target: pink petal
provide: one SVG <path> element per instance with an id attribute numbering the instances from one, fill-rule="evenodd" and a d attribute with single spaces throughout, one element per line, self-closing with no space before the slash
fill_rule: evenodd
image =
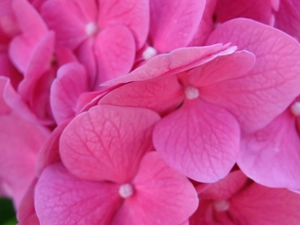
<path id="1" fill-rule="evenodd" d="M 218 0 L 215 11 L 216 20 L 219 22 L 224 22 L 228 20 L 240 17 L 249 18 L 266 24 L 271 25 L 272 17 L 272 8 L 271 1 L 244 0 Z"/>
<path id="2" fill-rule="evenodd" d="M 88 39 L 82 43 L 76 51 L 76 54 L 80 63 L 84 65 L 87 71 L 87 73 L 90 78 L 89 77 L 90 82 L 91 90 L 97 90 L 99 84 L 95 82 L 97 78 L 97 72 L 98 68 L 95 56 L 94 47 L 94 40 Z"/>
<path id="3" fill-rule="evenodd" d="M 190 224 L 188 220 L 184 222 L 179 225 L 189 225 Z"/>
<path id="4" fill-rule="evenodd" d="M 233 195 L 242 189 L 248 180 L 248 178 L 239 170 L 231 172 L 225 177 L 225 178 L 215 183 L 209 184 L 206 188 L 202 190 L 199 194 L 200 199 L 220 200 L 227 199 L 231 198 Z"/>
<path id="5" fill-rule="evenodd" d="M 276 27 L 282 30 L 290 35 L 294 37 L 299 41 L 300 39 L 300 27 L 299 29 L 300 15 L 299 10 L 297 10 L 300 6 L 300 2 L 295 0 L 281 0 L 280 3 L 278 12 L 275 13 L 275 27 Z"/>
<path id="6" fill-rule="evenodd" d="M 257 184 L 253 184 L 248 188 L 244 191 L 237 195 L 231 200 L 230 205 L 230 212 L 240 219 L 241 224 L 258 225 L 256 224 L 265 225 L 280 225 L 285 224 L 294 225 L 298 225 L 300 220 L 300 215 L 298 212 L 300 205 L 300 195 L 292 192 L 285 189 L 276 189 L 264 187 Z"/>
<path id="7" fill-rule="evenodd" d="M 151 135 L 154 123 L 159 120 L 159 116 L 152 111 L 146 109 L 138 108 L 121 107 L 101 105 L 93 107 L 87 112 L 81 114 L 71 121 L 62 134 L 60 140 L 60 153 L 63 162 L 70 172 L 81 178 L 89 180 L 106 180 L 123 183 L 132 179 L 136 172 L 140 159 L 145 152 L 153 148 L 151 142 Z"/>
<path id="8" fill-rule="evenodd" d="M 22 100 L 20 96 L 16 91 L 11 85 L 9 79 L 6 77 L 0 76 L 0 91 L 1 95 L 0 102 L 0 113 L 3 114 L 9 113 L 13 111 L 20 113 L 24 119 L 33 123 L 37 123 L 38 121 L 36 117 L 28 107 L 28 105 Z"/>
<path id="9" fill-rule="evenodd" d="M 29 1 L 34 7 L 35 8 L 40 12 L 41 5 L 44 3 L 44 0 L 29 0 Z"/>
<path id="10" fill-rule="evenodd" d="M 44 74 L 43 73 L 41 79 L 37 82 L 35 86 L 32 90 L 31 97 L 28 101 L 32 111 L 35 113 L 39 120 L 41 125 L 42 124 L 45 126 L 54 126 L 55 128 L 55 124 L 56 124 L 54 120 L 50 103 L 50 88 L 55 76 L 55 72 L 56 72 L 55 68 L 52 68 Z"/>
<path id="11" fill-rule="evenodd" d="M 0 139 L 1 147 L 0 170 L 0 184 L 5 186 L 0 188 L 5 190 L 5 194 L 13 199 L 16 207 L 18 207 L 25 192 L 31 182 L 35 176 L 35 163 L 37 154 L 42 145 L 45 141 L 48 135 L 48 132 L 44 130 L 44 128 L 33 122 L 28 120 L 22 116 L 23 113 L 26 117 L 26 111 L 22 112 L 22 107 L 18 107 L 19 111 L 16 111 L 9 106 L 4 95 L 9 95 L 10 99 L 15 101 L 15 104 L 19 99 L 12 95 L 17 93 L 15 93 L 5 77 L 4 79 L 0 79 L 0 123 L 1 131 Z"/>
<path id="12" fill-rule="evenodd" d="M 13 65 L 7 53 L 5 52 L 0 52 L 0 74 L 5 76 L 9 78 L 14 88 L 17 89 L 17 87 L 20 82 L 23 78 L 22 74 L 18 72 L 14 66 Z"/>
<path id="13" fill-rule="evenodd" d="M 57 72 L 57 77 L 53 82 L 51 86 L 50 99 L 51 106 L 55 120 L 56 120 L 57 124 L 61 124 L 65 122 L 70 121 L 75 115 L 76 111 L 76 107 L 77 101 L 80 95 L 81 94 L 89 90 L 88 79 L 85 68 L 81 64 L 74 62 L 63 65 Z"/>
<path id="14" fill-rule="evenodd" d="M 128 27 L 133 33 L 135 38 L 136 44 L 136 48 L 139 49 L 143 46 L 146 40 L 148 34 L 149 28 L 149 0 L 138 0 L 140 1 L 132 0 L 112 0 L 108 1 L 104 0 L 98 0 L 99 10 L 99 16 L 98 20 L 100 27 L 107 28 L 112 25 L 124 25 Z"/>
<path id="15" fill-rule="evenodd" d="M 300 172 L 299 170 L 300 154 L 299 150 L 300 142 L 299 134 L 295 125 L 295 119 L 287 109 L 287 111 L 275 119 L 266 127 L 254 133 L 242 136 L 242 145 L 238 161 L 239 166 L 245 173 L 245 174 L 256 182 L 266 186 L 275 187 L 283 187 L 291 189 L 300 189 Z"/>
<path id="16" fill-rule="evenodd" d="M 80 7 L 80 11 L 82 14 L 87 20 L 91 18 L 97 18 L 98 14 L 99 4 L 98 6 L 97 1 L 93 0 L 84 0 L 86 1 L 78 0 L 72 0 L 78 8 L 79 7 Z"/>
<path id="17" fill-rule="evenodd" d="M 296 41 L 285 34 L 271 27 L 246 19 L 235 19 L 223 24 L 213 32 L 208 41 L 208 44 L 223 42 L 225 43 L 230 42 L 242 49 L 250 50 L 256 57 L 256 63 L 252 70 L 245 76 L 241 78 L 217 83 L 201 90 L 204 94 L 206 100 L 223 106 L 229 110 L 238 119 L 244 131 L 254 131 L 263 127 L 285 110 L 295 97 L 299 94 L 300 78 L 299 73 L 300 67 L 300 63 L 295 62 L 294 58 L 300 58 L 300 46 Z"/>
<path id="18" fill-rule="evenodd" d="M 133 182 L 136 192 L 133 196 L 126 199 L 121 207 L 118 211 L 112 224 L 116 225 L 121 224 L 127 225 L 132 224 L 156 225 L 157 224 L 181 224 L 186 221 L 189 217 L 196 209 L 198 205 L 198 199 L 197 194 L 193 186 L 186 177 L 167 166 L 163 160 L 159 158 L 158 154 L 155 152 L 150 152 L 145 155 L 141 162 L 139 171 Z"/>
<path id="19" fill-rule="evenodd" d="M 96 18 L 96 12 L 97 8 L 95 0 L 81 1 L 77 0 L 71 1 L 51 0 L 44 3 L 41 9 L 41 13 L 46 22 L 50 29 L 52 29 L 55 31 L 57 39 L 57 46 L 64 46 L 72 49 L 72 50 L 79 46 L 82 42 L 88 38 L 88 35 L 85 30 L 87 24 L 95 22 Z"/>
<path id="20" fill-rule="evenodd" d="M 27 225 L 25 224 L 32 225 L 39 225 L 39 222 L 36 216 L 34 202 L 34 192 L 36 184 L 38 179 L 36 177 L 31 183 L 26 192 L 24 196 L 21 201 L 19 208 L 17 210 L 17 218 L 19 223 L 17 224 Z"/>
<path id="21" fill-rule="evenodd" d="M 29 61 L 37 43 L 47 34 L 48 30 L 44 22 L 41 17 L 38 13 L 27 1 L 23 0 L 14 0 L 12 1 L 14 13 L 19 26 L 22 32 L 22 35 L 16 37 L 11 43 L 9 52 L 12 60 L 15 65 L 21 72 L 25 71 L 28 65 Z"/>
<path id="22" fill-rule="evenodd" d="M 208 200 L 202 199 L 200 199 L 199 207 L 198 208 L 196 212 L 190 217 L 189 221 L 189 225 L 220 225 L 220 223 L 214 220 L 214 210 L 212 204 L 211 204 L 212 202 Z M 236 225 L 234 224 L 226 223 L 223 225 Z"/>
<path id="23" fill-rule="evenodd" d="M 199 206 L 197 210 L 190 219 L 190 224 L 193 225 L 203 224 L 204 225 L 217 225 L 224 224 L 228 225 L 245 224 L 240 222 L 239 222 L 229 214 L 228 209 L 223 207 L 230 207 L 230 199 L 239 193 L 239 192 L 247 187 L 246 185 L 249 183 L 249 179 L 239 170 L 235 170 L 227 175 L 225 178 L 215 183 L 205 185 L 206 187 L 199 192 L 199 196 L 200 202 Z M 196 187 L 198 190 L 198 186 L 205 186 L 201 184 Z"/>
<path id="24" fill-rule="evenodd" d="M 79 97 L 77 104 L 76 110 L 76 114 L 79 114 L 85 111 L 87 111 L 92 107 L 96 105 L 97 105 L 98 101 L 109 92 L 109 89 L 104 89 L 104 90 L 92 92 L 88 92 L 82 93 Z"/>
<path id="25" fill-rule="evenodd" d="M 161 54 L 157 56 L 150 59 L 147 63 L 140 67 L 139 67 L 129 74 L 125 76 L 104 83 L 100 86 L 108 86 L 115 85 L 121 83 L 125 83 L 133 81 L 138 81 L 145 80 L 157 77 L 163 75 L 173 74 L 188 70 L 195 67 L 210 61 L 220 55 L 230 54 L 236 50 L 232 48 L 228 48 L 228 45 L 215 44 L 217 45 L 199 47 L 183 48 L 177 49 L 167 54 Z"/>
<path id="26" fill-rule="evenodd" d="M 184 81 L 181 83 L 187 83 L 195 87 L 201 87 L 209 85 L 226 80 L 231 79 L 237 78 L 245 75 L 251 70 L 255 63 L 255 56 L 251 53 L 247 51 L 236 51 L 234 53 L 218 57 L 211 61 L 205 64 L 199 66 L 189 71 L 184 72 L 179 75 L 181 81 Z M 200 93 L 202 94 L 200 88 Z"/>
<path id="27" fill-rule="evenodd" d="M 105 81 L 125 75 L 130 71 L 132 67 L 134 62 L 135 52 L 136 51 L 134 42 L 134 38 L 131 33 L 129 29 L 124 26 L 111 26 L 101 31 L 96 40 L 95 45 L 95 54 L 98 65 L 98 74 L 97 78 L 95 82 L 95 86 L 99 86 L 99 84 Z"/>
<path id="28" fill-rule="evenodd" d="M 36 84 L 43 74 L 48 71 L 50 66 L 49 65 L 51 62 L 54 50 L 54 40 L 55 40 L 53 32 L 48 32 L 44 37 L 39 43 L 35 49 L 33 54 L 29 61 L 28 67 L 26 69 L 25 77 L 22 81 L 19 86 L 19 91 L 21 96 L 26 100 L 30 99 L 32 95 L 31 91 L 32 92 Z"/>
<path id="29" fill-rule="evenodd" d="M 181 108 L 168 115 L 158 122 L 153 133 L 153 142 L 156 149 L 162 157 L 169 165 L 190 178 L 202 182 L 214 182 L 226 176 L 233 166 L 236 161 L 239 148 L 239 141 L 240 137 L 238 124 L 231 114 L 225 110 L 199 99 L 193 100 L 186 100 Z"/>
<path id="30" fill-rule="evenodd" d="M 12 62 L 17 69 L 22 73 L 24 73 L 29 64 L 29 60 L 33 54 L 34 51 L 36 46 L 39 42 L 37 41 L 32 41 L 28 40 L 28 37 L 24 36 L 17 36 L 11 41 L 9 51 L 9 55 Z"/>
<path id="31" fill-rule="evenodd" d="M 192 39 L 200 23 L 204 9 L 205 5 L 205 0 L 182 0 L 178 1 L 160 0 L 150 0 L 150 13 L 151 17 L 150 24 L 150 34 L 149 34 L 152 45 L 159 53 L 168 52 L 180 47 L 186 47 Z"/>
<path id="32" fill-rule="evenodd" d="M 58 66 L 61 66 L 68 63 L 73 62 L 78 62 L 77 58 L 71 50 L 65 47 L 63 47 L 55 49 L 55 54 L 56 60 L 58 64 Z"/>
<path id="33" fill-rule="evenodd" d="M 46 136 L 41 131 L 42 129 L 35 124 L 33 124 L 25 120 L 15 112 L 13 112 L 8 115 L 0 115 L 0 122 L 1 132 L 0 139 L 1 147 L 0 170 L 0 180 L 4 182 L 10 189 L 10 193 L 7 193 L 9 197 L 13 198 L 16 207 L 18 207 L 19 203 L 30 183 L 35 176 L 35 164 L 37 153 L 46 139 Z"/>
<path id="34" fill-rule="evenodd" d="M 41 38 L 45 35 L 48 30 L 46 25 L 43 20 L 39 14 L 29 2 L 25 0 L 11 0 L 12 4 L 14 13 L 17 20 L 20 28 L 24 33 L 28 33 L 34 40 L 37 40 Z"/>
<path id="35" fill-rule="evenodd" d="M 272 6 L 275 11 L 278 11 L 281 1 L 282 0 L 270 0 Z"/>
<path id="36" fill-rule="evenodd" d="M 54 121 L 51 108 L 50 107 L 50 85 L 54 79 L 55 75 L 55 68 L 52 64 L 53 55 L 54 47 L 54 36 L 53 32 L 49 32 L 41 41 L 36 48 L 29 62 L 26 72 L 22 81 L 19 86 L 19 92 L 23 99 L 27 102 L 31 109 L 39 119 L 41 124 L 48 125 L 54 125 Z"/>
<path id="37" fill-rule="evenodd" d="M 37 218 L 36 214 L 34 214 L 29 217 L 25 219 L 27 220 L 23 221 L 19 221 L 18 224 L 19 225 L 40 225 L 40 223 L 38 217 Z"/>
<path id="38" fill-rule="evenodd" d="M 19 27 L 17 23 L 16 19 L 13 12 L 12 4 L 12 0 L 2 0 L 0 3 L 0 43 L 5 45 L 9 43 L 12 37 L 13 37 L 19 33 L 20 32 Z"/>
<path id="39" fill-rule="evenodd" d="M 184 95 L 180 84 L 179 84 L 176 76 L 169 76 L 165 77 L 160 77 L 145 81 L 135 82 L 130 83 L 122 86 L 111 91 L 100 100 L 98 104 L 106 104 L 122 106 L 127 106 L 147 108 L 155 111 L 161 114 L 166 114 L 164 113 L 170 112 L 177 108 L 183 101 Z"/>
<path id="40" fill-rule="evenodd" d="M 72 175 L 60 164 L 55 164 L 45 169 L 38 182 L 35 191 L 35 204 L 36 212 L 41 224 L 46 225 L 67 225 L 90 224 L 108 224 L 121 199 L 118 195 L 117 185 L 107 182 L 91 182 L 82 180 Z"/>
<path id="41" fill-rule="evenodd" d="M 213 17 L 215 8 L 217 1 L 218 0 L 206 0 L 206 3 L 202 18 L 199 26 L 192 40 L 189 44 L 189 46 L 203 46 L 209 35 L 213 30 L 214 28 L 214 24 Z"/>
<path id="42" fill-rule="evenodd" d="M 237 220 L 230 215 L 227 211 L 223 212 L 216 212 L 214 208 L 214 206 L 211 201 L 206 200 L 202 200 L 196 212 L 190 219 L 190 225 L 236 225 L 240 225 L 244 224 L 242 219 L 242 221 Z"/>
<path id="43" fill-rule="evenodd" d="M 62 124 L 57 126 L 51 133 L 49 137 L 44 143 L 42 147 L 38 153 L 36 161 L 36 170 L 37 176 L 41 176 L 40 175 L 45 168 L 49 165 L 56 162 L 60 162 L 61 160 L 59 153 L 59 141 L 61 134 L 65 128 L 68 123 L 68 122 Z"/>

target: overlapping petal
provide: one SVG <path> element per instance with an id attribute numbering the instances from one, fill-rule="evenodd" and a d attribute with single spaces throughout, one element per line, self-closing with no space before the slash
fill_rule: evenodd
<path id="1" fill-rule="evenodd" d="M 241 142 L 242 144 L 238 162 L 238 164 L 247 176 L 259 183 L 266 186 L 275 187 L 283 187 L 293 189 L 300 189 L 300 172 L 299 170 L 300 154 L 299 150 L 300 142 L 299 134 L 295 125 L 295 117 L 287 110 L 268 125 L 264 128 L 254 133 L 244 135 Z"/>
<path id="2" fill-rule="evenodd" d="M 45 169 L 38 182 L 35 191 L 35 204 L 36 212 L 41 224 L 50 225 L 63 225 L 92 224 L 99 224 L 100 220 L 102 224 L 108 224 L 116 207 L 117 207 L 121 200 L 118 194 L 118 186 L 108 182 L 97 182 L 85 181 L 78 178 L 69 173 L 61 164 L 54 164 Z"/>
<path id="3" fill-rule="evenodd" d="M 100 26 L 107 27 L 113 25 L 124 25 L 128 27 L 133 33 L 136 41 L 136 46 L 139 50 L 144 44 L 146 40 L 149 30 L 149 0 L 113 0 L 109 1 L 103 0 L 97 0 L 99 6 L 99 15 L 98 19 Z"/>
<path id="4" fill-rule="evenodd" d="M 96 60 L 98 64 L 98 75 L 94 83 L 94 87 L 98 87 L 102 82 L 118 77 L 125 75 L 130 71 L 133 66 L 136 48 L 135 47 L 134 38 L 130 31 L 127 27 L 120 25 L 116 26 L 111 26 L 103 30 L 97 37 L 95 43 L 95 54 Z"/>
<path id="5" fill-rule="evenodd" d="M 83 179 L 90 180 L 107 180 L 120 183 L 124 183 L 129 181 L 134 177 L 141 158 L 146 151 L 153 149 L 151 142 L 151 135 L 154 123 L 159 120 L 159 116 L 154 112 L 147 109 L 100 105 L 92 108 L 87 112 L 83 113 L 75 118 L 66 128 L 62 134 L 60 140 L 60 153 L 63 162 L 70 172 Z"/>
<path id="6" fill-rule="evenodd" d="M 54 50 L 54 33 L 50 31 L 42 39 L 37 46 L 31 58 L 27 67 L 24 79 L 20 83 L 18 90 L 23 99 L 28 103 L 32 110 L 37 116 L 43 124 L 52 124 L 53 122 L 52 113 L 50 107 L 50 101 L 49 97 L 50 87 L 55 75 L 54 69 L 52 66 L 52 62 Z"/>
<path id="7" fill-rule="evenodd" d="M 275 24 L 274 26 L 294 37 L 299 41 L 300 39 L 300 30 L 298 25 L 300 20 L 300 15 L 299 10 L 298 10 L 300 6 L 299 1 L 291 0 L 281 0 L 277 12 L 275 12 Z"/>
<path id="8" fill-rule="evenodd" d="M 237 122 L 231 114 L 225 110 L 209 103 L 203 101 L 199 99 L 185 101 L 182 107 L 165 117 L 156 124 L 153 134 L 153 142 L 156 149 L 165 161 L 172 167 L 176 169 L 192 179 L 203 182 L 214 182 L 226 176 L 236 162 L 239 149 L 239 126 Z"/>
<path id="9" fill-rule="evenodd" d="M 119 225 L 161 224 L 194 225 L 244 224 L 255 225 L 298 225 L 300 219 L 297 210 L 300 206 L 299 151 L 299 120 L 300 111 L 298 99 L 300 95 L 300 56 L 298 3 L 294 0 L 270 0 L 262 1 L 248 0 L 188 0 L 184 1 L 152 0 L 4 0 L 0 2 L 0 189 L 0 195 L 13 198 L 20 225 L 106 224 Z"/>
<path id="10" fill-rule="evenodd" d="M 246 176 L 238 170 L 236 170 L 228 175 L 226 178 L 214 184 L 209 184 L 205 190 L 199 193 L 200 202 L 199 207 L 195 214 L 191 217 L 190 222 L 191 225 L 202 224 L 209 225 L 226 224 L 230 225 L 239 224 L 246 224 L 253 225 L 257 224 L 268 225 L 274 224 L 279 225 L 287 223 L 289 224 L 296 225 L 300 219 L 296 209 L 299 207 L 299 194 L 294 193 L 286 189 L 270 188 L 262 186 L 246 178 Z"/>
<path id="11" fill-rule="evenodd" d="M 298 210 L 300 203 L 300 198 L 299 194 L 294 193 L 286 189 L 282 189 L 268 188 L 257 184 L 253 184 L 242 192 L 234 197 L 231 201 L 231 208 L 232 214 L 238 218 L 240 222 L 245 222 L 251 225 L 259 224 L 264 225 L 280 225 L 284 224 L 297 225 L 300 219 L 300 215 L 298 214 Z"/>
<path id="12" fill-rule="evenodd" d="M 192 39 L 200 23 L 205 6 L 206 0 L 190 0 L 186 1 L 182 0 L 177 1 L 161 0 L 150 0 L 150 13 L 151 15 L 149 36 L 151 44 L 157 51 L 161 53 L 165 52 L 169 52 L 177 48 L 186 47 Z"/>
<path id="13" fill-rule="evenodd" d="M 272 6 L 277 4 L 270 1 L 244 0 L 218 0 L 215 11 L 217 21 L 222 23 L 231 19 L 242 17 L 243 18 L 249 18 L 266 24 L 271 25 L 274 21 L 272 13 L 273 8 L 274 7 Z M 230 12 L 232 13 L 227 13 Z"/>
<path id="14" fill-rule="evenodd" d="M 35 176 L 35 165 L 37 154 L 42 145 L 48 136 L 48 132 L 41 126 L 33 121 L 26 119 L 31 117 L 30 113 L 26 118 L 27 111 L 23 110 L 19 105 L 18 112 L 7 103 L 8 100 L 15 101 L 12 105 L 19 101 L 22 103 L 20 99 L 16 98 L 17 96 L 13 97 L 12 88 L 6 78 L 0 78 L 0 92 L 1 96 L 0 105 L 1 103 L 0 112 L 0 121 L 1 133 L 0 137 L 1 147 L 0 170 L 0 182 L 2 186 L 1 189 L 4 189 L 6 196 L 11 197 L 14 201 L 16 208 L 18 207 L 22 198 L 31 182 Z M 23 106 L 25 109 L 25 105 L 23 102 Z"/>
<path id="15" fill-rule="evenodd" d="M 50 98 L 51 108 L 53 112 L 53 115 L 57 123 L 57 124 L 61 124 L 70 120 L 75 116 L 77 100 L 81 94 L 89 90 L 89 81 L 84 67 L 78 63 L 74 62 L 63 65 L 57 72 L 57 76 L 52 85 L 51 84 Z"/>
<path id="16" fill-rule="evenodd" d="M 149 152 L 142 159 L 138 173 L 134 179 L 135 195 L 125 201 L 118 211 L 112 224 L 125 224 L 123 225 L 136 224 L 154 225 L 159 224 L 182 224 L 196 209 L 198 205 L 198 199 L 195 189 L 185 176 L 170 168 L 159 156 L 156 152 Z"/>
<path id="17" fill-rule="evenodd" d="M 165 114 L 174 110 L 183 102 L 184 97 L 182 88 L 178 81 L 177 76 L 172 76 L 160 77 L 145 81 L 135 82 L 130 83 L 117 88 L 111 91 L 102 98 L 97 104 L 107 104 L 111 105 L 124 106 L 141 107 L 150 109 L 155 111 L 161 114 Z"/>
<path id="18" fill-rule="evenodd" d="M 20 35 L 14 38 L 10 45 L 9 53 L 14 64 L 19 70 L 19 71 L 24 73 L 27 68 L 30 59 L 36 47 L 40 41 L 47 34 L 48 30 L 44 22 L 41 17 L 35 9 L 27 1 L 23 0 L 13 0 L 12 3 L 13 11 L 20 30 L 23 32 Z"/>
<path id="19" fill-rule="evenodd" d="M 223 106 L 236 116 L 244 131 L 254 131 L 263 127 L 284 111 L 287 107 L 299 93 L 300 77 L 298 73 L 300 65 L 295 59 L 300 57 L 300 45 L 294 39 L 283 33 L 275 29 L 259 23 L 246 19 L 235 19 L 225 23 L 213 32 L 208 41 L 208 44 L 217 43 L 225 43 L 230 42 L 235 45 L 240 49 L 245 49 L 256 55 L 256 62 L 252 70 L 248 72 L 247 77 L 242 78 L 219 83 L 202 90 L 205 94 L 207 100 Z M 218 95 L 213 94 L 218 92 Z"/>
<path id="20" fill-rule="evenodd" d="M 88 38 L 88 36 L 85 31 L 86 25 L 90 23 L 96 22 L 97 13 L 97 9 L 96 2 L 93 0 L 84 1 L 78 0 L 66 1 L 68 0 L 59 1 L 61 0 L 51 0 L 45 2 L 42 6 L 41 13 L 46 22 L 49 27 L 55 31 L 57 39 L 57 45 L 67 47 L 73 50 L 79 46 L 82 42 Z"/>
<path id="21" fill-rule="evenodd" d="M 205 94 L 201 91 L 201 87 L 212 85 L 216 83 L 245 76 L 247 76 L 247 74 L 252 68 L 255 64 L 256 59 L 254 55 L 250 52 L 246 51 L 236 51 L 231 54 L 225 55 L 220 55 L 213 60 L 197 67 L 191 70 L 182 72 L 181 74 L 177 74 L 182 83 L 190 85 L 196 87 L 200 88 L 201 97 L 205 98 L 204 96 Z"/>
<path id="22" fill-rule="evenodd" d="M 198 28 L 192 40 L 189 44 L 189 46 L 202 46 L 204 45 L 206 40 L 210 34 L 213 30 L 215 25 L 214 22 L 213 17 L 215 8 L 217 1 L 218 0 L 206 0 L 206 3 L 202 18 Z"/>
<path id="23" fill-rule="evenodd" d="M 147 63 L 128 74 L 128 75 L 111 80 L 103 83 L 101 86 L 109 86 L 116 85 L 122 83 L 126 83 L 134 81 L 139 81 L 146 80 L 157 77 L 162 75 L 166 75 L 179 73 L 190 69 L 210 61 L 221 55 L 225 55 L 233 53 L 237 49 L 234 47 L 228 47 L 228 45 L 216 44 L 215 45 L 199 47 L 184 48 L 180 48 L 173 51 L 169 53 L 159 55 L 150 59 Z"/>
<path id="24" fill-rule="evenodd" d="M 248 179 L 240 170 L 236 170 L 236 171 L 231 172 L 223 179 L 215 183 L 210 184 L 206 185 L 206 188 L 203 188 L 200 192 L 199 190 L 199 195 L 200 199 L 220 200 L 224 199 L 228 199 L 236 193 L 240 191 L 246 185 L 248 181 Z"/>

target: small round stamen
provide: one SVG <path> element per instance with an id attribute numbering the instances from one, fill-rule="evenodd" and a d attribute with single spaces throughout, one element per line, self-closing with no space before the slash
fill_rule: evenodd
<path id="1" fill-rule="evenodd" d="M 191 86 L 187 86 L 189 87 L 186 87 L 184 91 L 185 93 L 186 98 L 191 100 L 194 99 L 198 98 L 199 96 L 199 90 L 196 88 Z"/>
<path id="2" fill-rule="evenodd" d="M 296 101 L 298 102 L 293 103 L 290 108 L 291 111 L 294 116 L 299 116 L 300 114 L 300 102 Z"/>
<path id="3" fill-rule="evenodd" d="M 92 22 L 88 23 L 85 27 L 85 31 L 88 36 L 91 36 L 97 33 L 98 29 L 98 25 L 96 23 Z"/>
<path id="4" fill-rule="evenodd" d="M 150 46 L 148 47 L 144 50 L 143 55 L 144 60 L 148 60 L 156 55 L 157 55 L 157 53 L 156 49 Z"/>
<path id="5" fill-rule="evenodd" d="M 119 191 L 120 196 L 124 198 L 128 198 L 128 197 L 132 196 L 133 192 L 134 192 L 133 188 L 131 184 L 127 183 L 128 184 L 124 184 L 120 186 Z"/>
<path id="6" fill-rule="evenodd" d="M 223 212 L 228 210 L 230 206 L 229 202 L 226 200 L 222 200 L 214 202 L 214 209 L 218 212 Z"/>

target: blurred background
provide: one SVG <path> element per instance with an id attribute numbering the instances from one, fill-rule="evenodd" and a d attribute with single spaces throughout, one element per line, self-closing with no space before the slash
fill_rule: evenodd
<path id="1" fill-rule="evenodd" d="M 17 224 L 17 222 L 15 218 L 15 214 L 12 202 L 8 199 L 6 198 L 0 198 L 0 225 L 13 225 Z"/>

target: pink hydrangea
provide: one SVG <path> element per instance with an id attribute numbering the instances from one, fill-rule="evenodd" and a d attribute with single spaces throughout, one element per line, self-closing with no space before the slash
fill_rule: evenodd
<path id="1" fill-rule="evenodd" d="M 240 147 L 240 126 L 243 134 L 250 133 L 264 127 L 274 118 L 282 112 L 299 93 L 300 78 L 298 75 L 299 63 L 295 63 L 291 58 L 299 57 L 300 51 L 299 44 L 293 39 L 279 31 L 267 26 L 245 19 L 236 19 L 223 24 L 211 34 L 208 40 L 208 44 L 233 42 L 237 47 L 222 47 L 217 45 L 179 49 L 167 54 L 156 57 L 126 76 L 106 82 L 104 85 L 123 83 L 129 83 L 111 91 L 100 100 L 98 104 L 105 104 L 146 107 L 155 110 L 165 117 L 155 125 L 153 136 L 154 146 L 168 164 L 192 179 L 203 182 L 214 182 L 226 176 L 237 160 Z M 236 48 L 245 50 L 237 52 Z M 247 26 L 247 30 L 243 29 Z"/>
<path id="2" fill-rule="evenodd" d="M 191 183 L 181 174 L 168 167 L 153 149 L 151 142 L 151 132 L 153 128 L 153 124 L 159 120 L 159 116 L 151 110 L 135 108 L 124 108 L 104 105 L 97 106 L 75 118 L 66 128 L 62 134 L 59 145 L 62 161 L 65 167 L 60 163 L 49 166 L 45 169 L 38 181 L 35 194 L 35 204 L 37 215 L 42 224 L 132 224 L 180 224 L 186 221 L 195 210 L 198 203 L 196 192 Z"/>
<path id="3" fill-rule="evenodd" d="M 30 184 L 35 177 L 35 164 L 38 152 L 49 135 L 49 132 L 43 127 L 39 125 L 34 117 L 24 103 L 11 86 L 8 79 L 0 76 L 0 121 L 1 133 L 0 137 L 1 147 L 0 170 L 0 195 L 10 197 L 13 199 L 16 209 L 18 209 L 21 201 Z M 12 106 L 18 107 L 18 111 L 13 108 Z"/>
<path id="4" fill-rule="evenodd" d="M 133 65 L 136 50 L 141 48 L 146 40 L 149 27 L 149 4 L 147 0 L 137 1 L 130 0 L 124 1 L 111 1 L 93 0 L 85 1 L 81 0 L 63 1 L 51 0 L 44 3 L 41 8 L 41 13 L 46 22 L 51 29 L 55 30 L 57 37 L 57 45 L 69 48 L 75 50 L 80 60 L 86 67 L 89 75 L 92 88 L 96 88 L 99 83 L 128 73 Z"/>
<path id="5" fill-rule="evenodd" d="M 280 115 L 277 117 L 270 123 L 262 129 L 250 134 L 246 134 L 242 136 L 241 145 L 241 150 L 239 155 L 238 164 L 247 176 L 259 183 L 271 187 L 282 187 L 300 190 L 299 167 L 300 154 L 299 149 L 300 142 L 299 131 L 299 97 L 297 97 L 293 103 Z"/>
<path id="6" fill-rule="evenodd" d="M 238 170 L 232 172 L 225 178 L 213 184 L 205 185 L 201 184 L 196 187 L 198 190 L 200 203 L 198 208 L 194 215 L 190 219 L 190 225 L 196 225 L 200 224 L 207 225 L 215 225 L 222 224 L 230 225 L 245 224 L 254 225 L 258 224 L 267 225 L 275 225 L 288 224 L 295 225 L 299 223 L 300 217 L 296 210 L 300 205 L 300 195 L 285 189 L 275 189 L 266 187 L 253 182 L 249 179 L 240 171 Z"/>
<path id="7" fill-rule="evenodd" d="M 300 84 L 299 3 L 294 0 L 180 0 L 176 1 L 162 0 L 1 0 L 0 8 L 0 196 L 10 197 L 14 204 L 19 225 L 92 224 L 166 224 L 191 225 L 202 224 L 297 225 L 300 220 L 298 215 L 300 182 L 299 165 L 300 158 L 299 147 Z"/>

